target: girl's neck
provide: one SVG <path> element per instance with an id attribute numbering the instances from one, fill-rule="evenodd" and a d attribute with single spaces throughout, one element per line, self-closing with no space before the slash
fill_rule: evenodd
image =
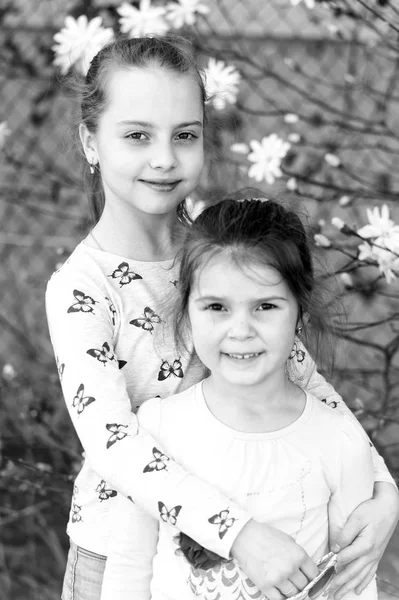
<path id="1" fill-rule="evenodd" d="M 242 388 L 236 385 L 232 386 L 211 374 L 203 383 L 203 391 L 206 403 L 209 409 L 215 417 L 229 427 L 238 431 L 252 433 L 273 432 L 288 426 L 297 420 L 304 410 L 306 403 L 306 396 L 303 390 L 288 380 L 285 376 L 276 377 L 254 389 Z"/>
<path id="2" fill-rule="evenodd" d="M 88 238 L 87 243 L 99 248 L 104 251 L 134 260 L 156 262 L 175 258 L 177 248 L 176 235 L 179 225 L 176 212 L 162 215 L 153 215 L 127 209 L 123 215 L 119 205 L 117 212 L 106 204 L 99 221 L 92 230 L 92 235 Z"/>

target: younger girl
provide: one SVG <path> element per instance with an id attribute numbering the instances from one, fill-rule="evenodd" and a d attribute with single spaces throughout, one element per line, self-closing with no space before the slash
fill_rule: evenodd
<path id="1" fill-rule="evenodd" d="M 204 377 L 203 367 L 193 355 L 180 356 L 171 338 L 165 336 L 163 345 L 154 345 L 158 330 L 165 328 L 167 318 L 162 309 L 164 298 L 176 295 L 177 271 L 173 264 L 177 249 L 176 236 L 186 197 L 195 190 L 203 165 L 204 85 L 188 44 L 180 39 L 150 37 L 116 41 L 99 52 L 91 64 L 81 90 L 81 116 L 80 135 L 92 181 L 97 222 L 89 236 L 78 245 L 66 263 L 51 277 L 46 296 L 48 321 L 66 404 L 85 451 L 85 462 L 75 482 L 68 531 L 71 542 L 62 600 L 98 600 L 109 545 L 110 513 L 120 495 L 131 498 L 153 516 L 159 516 L 158 504 L 161 500 L 166 507 L 184 506 L 179 515 L 179 528 L 202 545 L 224 557 L 235 556 L 249 577 L 274 600 L 281 600 L 283 591 L 290 589 L 289 576 L 304 584 L 317 573 L 317 568 L 302 548 L 284 533 L 268 525 L 257 523 L 244 508 L 170 459 L 165 469 L 156 449 L 158 444 L 137 422 L 135 411 L 144 400 L 156 396 L 165 397 L 187 388 Z M 352 572 L 342 581 L 360 585 L 384 549 L 395 521 L 391 479 L 382 461 L 375 452 L 375 496 L 349 524 L 348 551 L 353 548 L 348 560 L 356 559 L 355 579 Z M 331 387 L 317 374 L 314 364 L 298 341 L 298 352 L 288 365 L 291 377 L 311 389 L 320 400 L 341 402 Z M 222 538 L 208 519 L 229 505 L 232 525 Z M 132 535 L 140 535 L 140 521 Z"/>
<path id="2" fill-rule="evenodd" d="M 372 497 L 374 480 L 370 445 L 362 428 L 349 412 L 334 411 L 288 378 L 287 365 L 298 353 L 296 337 L 313 326 L 323 326 L 322 307 L 317 303 L 311 258 L 304 228 L 298 216 L 272 201 L 250 200 L 227 200 L 204 210 L 191 226 L 182 253 L 179 277 L 179 300 L 176 309 L 178 331 L 181 338 L 185 328 L 189 328 L 197 355 L 210 371 L 210 376 L 186 390 L 165 399 L 154 398 L 144 403 L 138 411 L 139 423 L 157 439 L 156 459 L 165 469 L 172 457 L 189 471 L 209 482 L 251 514 L 255 520 L 268 523 L 286 532 L 316 560 L 329 552 L 330 543 L 355 508 Z M 179 536 L 179 516 L 184 506 L 159 503 L 160 526 L 143 512 L 139 539 L 127 526 L 131 518 L 131 504 L 121 497 L 116 504 L 109 557 L 105 572 L 102 600 L 188 600 L 197 596 L 208 600 L 245 600 L 266 598 L 233 560 L 215 561 L 187 538 Z M 237 519 L 227 503 L 222 510 L 210 516 L 209 521 L 222 540 Z M 376 588 L 374 579 L 361 595 L 362 599 L 376 600 Z M 305 583 L 290 579 L 291 588 L 284 593 L 288 596 L 296 595 Z M 139 556 L 142 562 L 142 570 L 132 570 L 128 556 L 136 567 Z M 131 580 L 133 571 L 142 583 Z M 206 569 L 197 568 L 205 560 Z"/>

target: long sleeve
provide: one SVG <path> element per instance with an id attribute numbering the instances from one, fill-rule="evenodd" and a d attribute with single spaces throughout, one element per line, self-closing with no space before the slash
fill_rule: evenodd
<path id="1" fill-rule="evenodd" d="M 330 464 L 334 464 L 335 468 L 332 474 L 332 493 L 329 504 L 329 516 L 330 536 L 333 540 L 344 525 L 351 514 L 363 501 L 372 498 L 374 481 L 374 476 L 370 448 L 367 436 L 361 426 L 352 419 L 349 415 L 345 415 L 345 419 L 338 439 L 334 440 L 335 444 L 333 455 L 329 457 Z M 359 598 L 363 600 L 377 600 L 376 584 L 375 577 L 359 597 L 354 591 L 345 595 L 343 600 L 355 600 Z"/>
<path id="2" fill-rule="evenodd" d="M 156 553 L 159 529 L 158 521 L 143 511 L 133 503 L 120 495 L 118 500 L 114 505 L 110 516 L 111 522 L 111 529 L 108 555 L 103 579 L 101 600 L 150 600 L 151 594 L 152 564 Z M 155 398 L 144 403 L 140 408 L 137 415 L 139 424 L 155 437 L 159 431 L 160 417 L 160 400 Z"/>
<path id="3" fill-rule="evenodd" d="M 124 309 L 118 296 L 111 298 L 112 289 L 104 287 L 92 264 L 90 277 L 83 271 L 69 269 L 65 264 L 63 269 L 53 275 L 47 287 L 46 306 L 50 334 L 59 368 L 63 393 L 69 413 L 86 455 L 86 467 L 101 476 L 97 491 L 102 506 L 118 493 L 132 500 L 154 518 L 160 519 L 159 503 L 169 508 L 180 506 L 178 525 L 181 530 L 204 546 L 224 557 L 229 557 L 231 547 L 240 530 L 250 518 L 248 514 L 211 486 L 187 472 L 177 463 L 165 456 L 161 465 L 157 457 L 157 441 L 138 425 L 137 419 L 131 408 L 131 399 L 127 393 L 126 366 L 129 356 L 117 353 L 115 341 L 123 335 L 122 327 L 115 329 L 115 320 Z M 221 539 L 208 519 L 228 506 L 234 519 L 227 535 Z M 131 318 L 128 333 L 130 337 L 138 332 L 150 339 L 152 332 L 148 331 L 148 323 L 157 323 L 155 312 L 146 306 L 142 320 L 147 329 L 139 328 L 140 320 Z M 180 376 L 180 360 L 166 362 L 161 356 L 157 385 Z M 119 282 L 125 297 L 133 290 L 121 285 L 126 281 L 139 285 L 126 262 L 118 266 L 125 280 L 112 281 L 119 275 L 115 269 L 109 276 L 112 286 Z M 83 515 L 82 502 L 74 500 L 72 522 L 86 526 L 90 519 Z M 139 367 L 152 357 L 143 355 L 137 349 Z M 133 398 L 133 404 L 138 405 L 147 398 Z M 134 383 L 135 372 L 130 372 L 130 378 Z"/>
<path id="4" fill-rule="evenodd" d="M 348 415 L 358 424 L 358 421 L 346 404 L 342 398 L 317 370 L 315 363 L 301 342 L 297 339 L 295 343 L 295 347 L 291 358 L 288 362 L 288 370 L 290 378 L 296 383 L 311 393 L 319 400 L 325 403 L 332 408 Z M 396 487 L 395 482 L 388 470 L 384 460 L 379 454 L 370 440 L 369 440 L 372 456 L 375 482 L 381 481 L 390 483 Z"/>
<path id="5" fill-rule="evenodd" d="M 102 586 L 101 600 L 150 600 L 151 596 L 150 588 L 152 576 L 152 563 L 156 552 L 158 536 L 158 521 L 120 494 L 110 514 L 111 530 L 108 553 Z"/>

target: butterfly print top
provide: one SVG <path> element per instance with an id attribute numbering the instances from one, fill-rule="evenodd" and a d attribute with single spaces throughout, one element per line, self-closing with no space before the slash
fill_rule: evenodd
<path id="1" fill-rule="evenodd" d="M 82 242 L 49 281 L 46 294 L 46 308 L 51 338 L 62 376 L 61 384 L 65 401 L 74 425 L 84 448 L 86 457 L 76 481 L 76 491 L 67 531 L 76 544 L 102 555 L 107 555 L 110 529 L 110 511 L 120 495 L 131 498 L 131 506 L 143 506 L 160 521 L 159 502 L 163 502 L 166 511 L 175 516 L 182 531 L 217 554 L 228 558 L 235 537 L 250 517 L 246 511 L 212 486 L 187 474 L 184 468 L 170 457 L 162 457 L 163 451 L 154 437 L 139 428 L 135 412 L 145 400 L 157 396 L 164 398 L 187 388 L 204 377 L 203 367 L 188 353 L 183 356 L 174 347 L 165 299 L 173 302 L 178 271 L 171 261 L 153 263 L 132 260 L 95 249 Z M 316 372 L 313 362 L 298 340 L 295 356 L 286 363 L 293 379 L 312 388 L 313 393 L 320 399 L 338 404 L 336 410 L 345 410 L 345 405 L 330 386 Z M 218 524 L 210 522 L 209 518 L 224 511 L 229 505 L 229 528 L 221 538 Z"/>
<path id="2" fill-rule="evenodd" d="M 223 493 L 245 509 L 259 522 L 266 522 L 292 536 L 315 560 L 327 552 L 329 531 L 334 535 L 344 524 L 347 518 L 358 504 L 373 496 L 374 476 L 370 447 L 364 430 L 350 415 L 329 408 L 308 393 L 304 412 L 293 423 L 277 431 L 265 433 L 240 432 L 230 428 L 214 417 L 207 407 L 200 382 L 188 390 L 165 399 L 152 399 L 142 405 L 138 414 L 139 423 L 157 437 L 164 453 L 171 455 L 189 471 L 215 486 Z M 132 505 L 122 497 L 115 504 L 116 519 L 112 533 L 112 548 L 118 548 L 119 557 L 112 552 L 108 559 L 115 565 L 122 556 L 122 565 L 129 572 L 128 556 L 135 557 L 145 546 L 148 565 L 143 561 L 135 586 L 139 589 L 146 585 L 146 574 L 153 561 L 153 575 L 147 595 L 153 600 L 168 600 L 198 598 L 205 600 L 267 600 L 233 560 L 226 560 L 209 570 L 192 568 L 179 551 L 176 524 L 179 519 L 179 506 L 173 507 L 161 501 L 159 527 L 157 532 L 149 521 L 138 542 L 127 524 L 131 521 Z M 123 580 L 123 568 L 116 568 L 105 574 L 105 589 L 114 591 L 101 599 L 129 598 L 120 591 L 130 584 Z M 209 519 L 218 535 L 223 538 L 234 525 L 234 512 L 228 504 L 217 514 L 210 515 Z M 363 600 L 377 600 L 374 583 Z"/>

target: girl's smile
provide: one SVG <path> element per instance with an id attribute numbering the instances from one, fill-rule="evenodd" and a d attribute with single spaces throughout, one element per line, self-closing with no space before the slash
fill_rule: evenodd
<path id="1" fill-rule="evenodd" d="M 267 265 L 253 264 L 243 268 L 238 267 L 228 251 L 222 251 L 203 266 L 198 268 L 190 294 L 189 307 L 189 316 L 194 343 L 198 356 L 210 370 L 212 379 L 226 386 L 237 386 L 263 389 L 265 382 L 285 377 L 285 365 L 293 345 L 298 315 L 298 305 L 288 285 L 274 268 Z"/>
<path id="2" fill-rule="evenodd" d="M 105 196 L 105 212 L 112 211 L 113 220 L 130 221 L 132 214 L 161 215 L 175 214 L 176 206 L 189 195 L 197 185 L 203 165 L 203 107 L 198 83 L 192 74 L 176 74 L 169 70 L 155 67 L 118 69 L 110 73 L 106 88 L 108 97 L 106 107 L 100 118 L 96 134 L 82 134 L 86 141 L 87 154 L 94 153 L 99 165 Z"/>

